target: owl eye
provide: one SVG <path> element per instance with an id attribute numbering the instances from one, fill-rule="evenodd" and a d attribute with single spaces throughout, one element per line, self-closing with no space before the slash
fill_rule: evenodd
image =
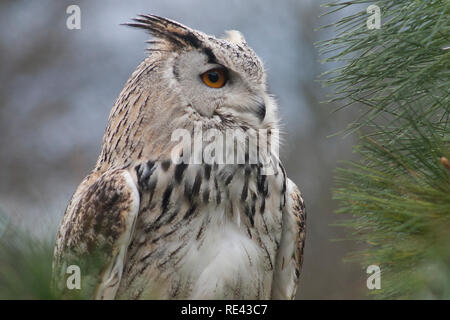
<path id="1" fill-rule="evenodd" d="M 201 76 L 202 81 L 208 86 L 212 88 L 220 88 L 224 86 L 228 80 L 227 74 L 225 70 L 222 68 L 214 68 L 203 73 Z"/>

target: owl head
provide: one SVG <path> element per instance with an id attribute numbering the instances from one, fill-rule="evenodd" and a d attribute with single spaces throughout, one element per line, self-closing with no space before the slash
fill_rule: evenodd
<path id="1" fill-rule="evenodd" d="M 237 31 L 227 31 L 225 38 L 218 38 L 190 28 L 168 19 L 152 15 L 141 15 L 126 25 L 143 29 L 149 32 L 156 39 L 150 40 L 149 56 L 143 67 L 152 65 L 160 70 L 158 82 L 164 82 L 161 87 L 177 94 L 181 101 L 175 102 L 182 108 L 186 106 L 193 108 L 205 120 L 217 117 L 255 128 L 270 128 L 276 121 L 276 105 L 274 99 L 267 93 L 266 78 L 263 64 L 256 54 L 247 44 L 242 34 Z"/>
<path id="2" fill-rule="evenodd" d="M 150 42 L 149 54 L 130 77 L 111 111 L 102 145 L 102 151 L 96 167 L 102 170 L 112 166 L 119 166 L 146 159 L 165 159 L 179 146 L 173 138 L 173 133 L 180 129 L 195 135 L 195 128 L 199 123 L 202 128 L 224 132 L 230 130 L 248 138 L 248 131 L 252 137 L 256 137 L 256 131 L 275 132 L 278 127 L 276 102 L 267 92 L 266 79 L 263 64 L 238 31 L 227 31 L 225 38 L 219 38 L 191 29 L 176 22 L 152 15 L 142 15 L 125 25 L 146 30 L 154 37 Z M 234 142 L 226 145 L 234 149 Z M 200 154 L 203 150 L 194 149 Z M 187 156 L 185 151 L 179 153 Z"/>

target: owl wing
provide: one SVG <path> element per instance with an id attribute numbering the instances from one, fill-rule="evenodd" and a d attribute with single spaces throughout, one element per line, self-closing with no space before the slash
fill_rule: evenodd
<path id="1" fill-rule="evenodd" d="M 62 294 L 66 298 L 80 297 L 84 298 L 89 297 L 97 299 L 114 299 L 117 290 L 120 283 L 127 249 L 134 231 L 135 223 L 139 210 L 139 193 L 131 174 L 125 170 L 115 170 L 106 172 L 91 184 L 75 194 L 65 214 L 58 233 L 55 251 L 53 277 L 54 285 Z M 81 276 L 81 290 L 70 290 L 66 284 L 68 280 L 67 269 L 71 265 L 79 266 Z"/>
<path id="2" fill-rule="evenodd" d="M 275 268 L 272 291 L 272 299 L 294 299 L 296 294 L 300 273 L 302 266 L 304 244 L 305 242 L 305 233 L 306 211 L 301 193 L 295 184 L 289 179 L 287 179 L 286 194 L 286 204 L 283 210 L 282 217 L 282 233 L 280 245 L 276 259 Z"/>

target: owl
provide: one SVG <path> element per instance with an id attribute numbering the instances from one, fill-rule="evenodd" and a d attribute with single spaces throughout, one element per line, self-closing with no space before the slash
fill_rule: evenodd
<path id="1" fill-rule="evenodd" d="M 101 151 L 94 169 L 77 188 L 65 212 L 57 234 L 53 265 L 53 281 L 55 289 L 65 298 L 79 297 L 97 299 L 293 299 L 296 294 L 301 269 L 305 236 L 305 207 L 300 191 L 288 177 L 277 153 L 279 123 L 276 102 L 268 92 L 263 64 L 238 31 L 228 31 L 223 38 L 216 38 L 171 20 L 153 15 L 140 15 L 127 25 L 146 30 L 152 36 L 147 56 L 130 77 L 111 110 L 102 143 Z M 67 285 L 74 265 L 80 269 L 80 285 L 75 288 Z"/>

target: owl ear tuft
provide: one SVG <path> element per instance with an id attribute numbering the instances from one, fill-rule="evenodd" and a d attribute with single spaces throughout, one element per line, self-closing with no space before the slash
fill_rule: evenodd
<path id="1" fill-rule="evenodd" d="M 178 46 L 182 47 L 189 45 L 196 48 L 200 47 L 200 41 L 190 29 L 183 25 L 172 20 L 154 15 L 138 15 L 138 17 L 133 19 L 134 23 L 127 23 L 121 24 L 126 26 L 144 29 L 145 30 L 155 37 L 166 40 Z"/>
<path id="2" fill-rule="evenodd" d="M 225 31 L 225 37 L 224 39 L 239 45 L 246 45 L 246 41 L 242 33 L 236 30 L 227 30 L 229 31 Z"/>

